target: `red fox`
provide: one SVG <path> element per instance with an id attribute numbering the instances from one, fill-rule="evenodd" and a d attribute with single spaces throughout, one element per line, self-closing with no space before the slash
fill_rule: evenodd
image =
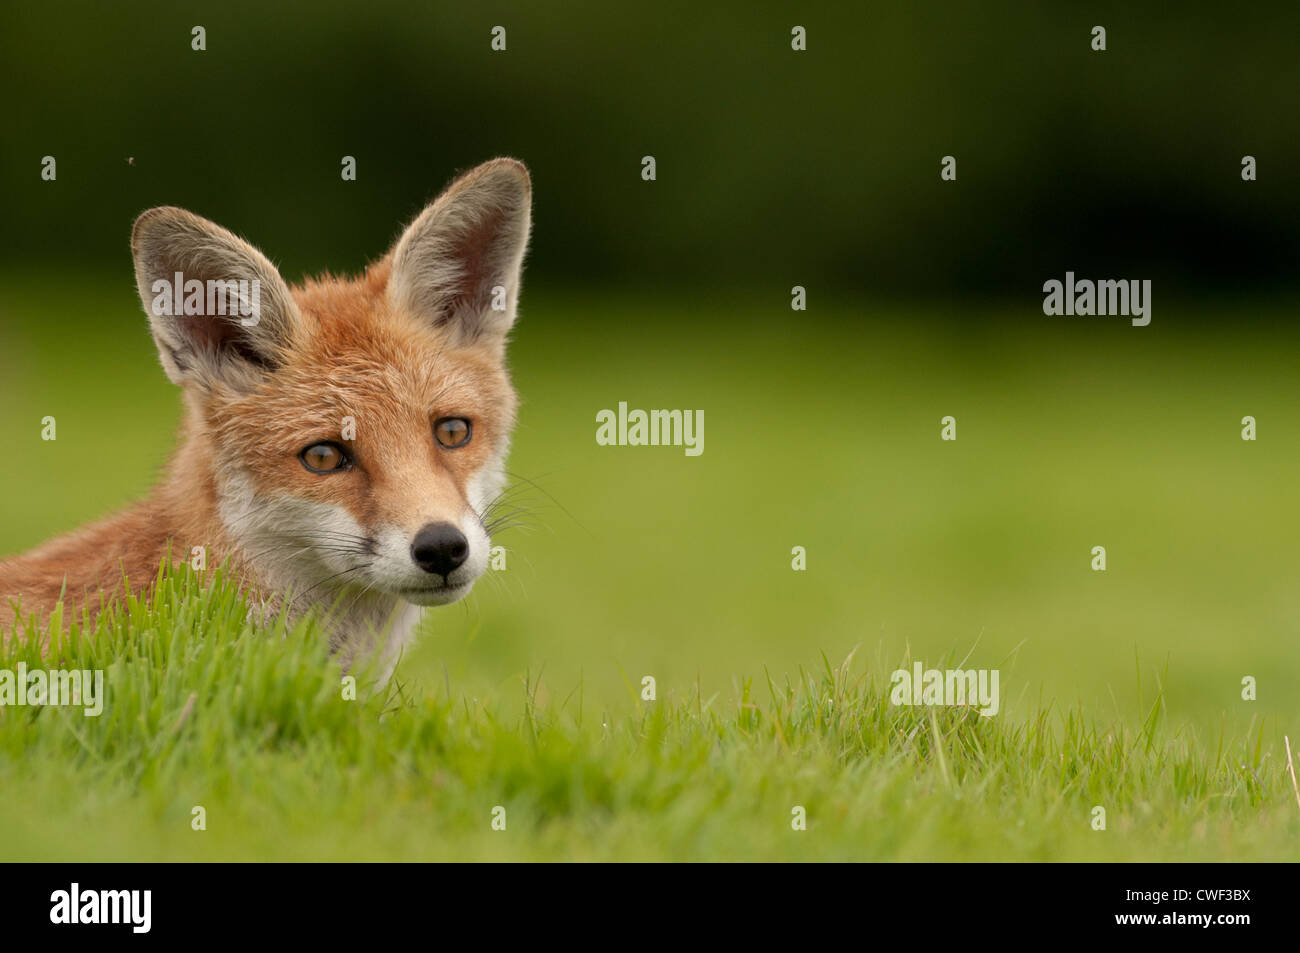
<path id="1" fill-rule="evenodd" d="M 14 626 L 16 603 L 22 616 L 46 614 L 64 593 L 65 605 L 98 607 L 128 584 L 136 593 L 150 586 L 164 557 L 184 561 L 200 546 L 208 565 L 227 560 L 260 606 L 327 612 L 332 648 L 350 660 L 360 650 L 379 649 L 390 667 L 415 626 L 421 606 L 444 605 L 464 597 L 488 565 L 491 513 L 505 486 L 504 462 L 518 404 L 505 365 L 506 340 L 514 320 L 531 217 L 531 180 L 524 165 L 496 158 L 460 176 L 412 222 L 387 255 L 352 280 L 323 276 L 291 288 L 261 252 L 224 229 L 180 208 L 154 207 L 135 221 L 132 245 L 137 284 L 165 374 L 183 390 L 184 412 L 180 445 L 151 497 L 121 513 L 0 563 L 0 631 Z"/>

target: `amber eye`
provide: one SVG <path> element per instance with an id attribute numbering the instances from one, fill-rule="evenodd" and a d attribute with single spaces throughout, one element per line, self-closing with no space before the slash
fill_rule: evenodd
<path id="1" fill-rule="evenodd" d="M 299 455 L 301 461 L 308 470 L 318 473 L 328 473 L 346 468 L 351 463 L 345 451 L 335 443 L 323 442 L 308 446 Z"/>
<path id="2" fill-rule="evenodd" d="M 463 446 L 468 443 L 471 437 L 471 424 L 468 419 L 455 417 L 440 418 L 434 425 L 434 433 L 439 444 L 449 449 Z"/>

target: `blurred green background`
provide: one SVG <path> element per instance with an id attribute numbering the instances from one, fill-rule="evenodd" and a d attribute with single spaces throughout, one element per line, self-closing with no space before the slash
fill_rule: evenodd
<path id="1" fill-rule="evenodd" d="M 844 655 L 858 643 L 892 661 L 909 645 L 922 660 L 976 645 L 971 665 L 1002 668 L 1005 709 L 1032 698 L 1136 717 L 1135 657 L 1150 675 L 1168 664 L 1170 712 L 1204 728 L 1299 710 L 1294 331 L 1300 67 L 1294 4 L 1139 11 L 1122 4 L 860 5 L 674 4 L 616 7 L 584 1 L 564 4 L 396 5 L 61 3 L 4 9 L 0 41 L 8 108 L 0 136 L 5 212 L 0 228 L 0 440 L 8 452 L 0 497 L 0 552 L 15 552 L 141 496 L 170 450 L 180 400 L 160 371 L 134 291 L 127 239 L 132 218 L 150 205 L 181 204 L 249 237 L 293 280 L 322 270 L 355 271 L 377 256 L 455 171 L 502 153 L 523 158 L 535 175 L 535 231 L 512 358 L 524 403 L 510 469 L 538 485 L 533 530 L 507 533 L 508 570 L 484 581 L 464 606 L 439 611 L 400 671 L 408 680 L 488 693 L 544 666 L 543 692 L 617 699 L 645 673 L 658 676 L 661 692 L 730 692 L 736 679 Z M 631 407 L 705 409 L 705 453 L 596 446 L 595 412 L 625 399 Z M 1043 316 L 1041 284 L 1064 274 L 1153 280 L 1153 322 Z M 791 285 L 807 286 L 809 311 L 789 310 Z M 1240 701 L 1240 678 L 1260 678 L 1259 701 Z M 959 441 L 940 442 L 939 419 L 957 416 Z M 1109 571 L 1089 571 L 1092 546 L 1107 546 Z M 808 52 L 790 51 L 792 25 L 808 27 Z M 941 156 L 957 157 L 958 181 L 939 181 Z M 1107 52 L 1089 49 L 1092 25 L 1108 27 Z M 492 26 L 507 27 L 507 53 L 489 50 Z M 1259 419 L 1259 441 L 1240 440 L 1243 415 Z M 1241 181 L 1240 159 L 1257 156 L 1259 181 Z M 58 441 L 40 441 L 40 419 L 57 416 Z M 790 570 L 793 545 L 808 547 L 808 571 Z M 641 156 L 657 157 L 658 181 L 641 181 Z M 207 28 L 207 51 L 190 50 L 192 25 Z M 357 181 L 340 180 L 342 156 L 357 157 Z M 57 181 L 40 181 L 43 155 L 57 158 Z"/>
<path id="2" fill-rule="evenodd" d="M 1271 712 L 1292 719 L 1300 709 L 1295 527 L 1299 521 L 1292 357 L 1272 336 L 1240 333 L 1255 312 L 1214 311 L 1185 327 L 1168 311 L 1144 330 L 1110 322 L 1052 322 L 971 308 L 961 328 L 926 309 L 828 304 L 792 319 L 783 303 L 703 297 L 693 303 L 572 292 L 529 296 L 512 352 L 523 404 L 510 468 L 540 488 L 524 498 L 530 526 L 502 534 L 508 569 L 485 577 L 465 604 L 430 612 L 427 630 L 398 672 L 415 685 L 520 699 L 518 676 L 543 672 L 541 700 L 583 687 L 589 704 L 627 703 L 628 681 L 655 674 L 662 693 L 731 695 L 738 680 L 845 656 L 858 643 L 867 662 L 898 660 L 908 645 L 922 661 L 974 648 L 970 665 L 1002 668 L 1003 707 L 1011 715 L 1030 701 L 1078 705 L 1103 718 L 1139 716 L 1135 660 L 1141 659 L 1146 701 L 1167 664 L 1169 712 L 1213 733 Z M 6 341 L 0 368 L 0 440 L 11 452 L 0 503 L 0 548 L 16 551 L 140 497 L 170 451 L 180 397 L 164 378 L 128 282 L 5 274 Z M 594 440 L 596 410 L 628 404 L 705 409 L 705 452 L 691 459 L 678 448 L 599 447 Z M 1239 700 L 1243 675 L 1259 679 L 1259 701 Z M 957 417 L 958 441 L 940 441 L 940 418 Z M 1240 417 L 1259 420 L 1259 440 L 1240 440 Z M 1107 572 L 1089 569 L 1094 545 L 1107 547 Z M 39 439 L 45 414 L 58 418 L 58 440 Z M 807 547 L 807 571 L 790 569 L 794 545 Z M 76 316 L 92 312 L 101 319 L 67 329 Z"/>
<path id="3" fill-rule="evenodd" d="M 381 251 L 454 171 L 501 153 L 524 158 L 537 180 L 533 274 L 629 290 L 741 284 L 783 292 L 795 283 L 910 298 L 925 292 L 1004 294 L 1032 303 L 1045 278 L 1067 270 L 1152 278 L 1164 300 L 1182 289 L 1289 287 L 1297 251 L 1300 56 L 1300 6 L 1281 2 L 1252 3 L 1247 14 L 1220 4 L 1036 3 L 651 3 L 369 3 L 140 2 L 106 6 L 93 0 L 56 1 L 0 11 L 0 67 L 6 105 L 0 164 L 6 199 L 0 253 L 25 260 L 97 260 L 125 268 L 129 222 L 145 207 L 181 204 L 252 238 L 289 272 L 355 268 Z M 1239 162 L 1248 153 L 1259 160 L 1259 181 L 1242 183 Z M 57 185 L 38 178 L 46 154 L 58 160 Z M 958 159 L 957 182 L 939 181 L 944 155 Z M 357 181 L 339 178 L 343 155 L 358 159 Z M 656 183 L 639 178 L 644 155 L 658 159 Z M 795 24 L 808 29 L 808 51 L 791 52 Z M 1107 27 L 1107 51 L 1090 49 L 1092 26 Z M 506 27 L 506 52 L 490 50 L 490 30 Z M 190 49 L 194 25 L 206 28 L 207 51 Z"/>

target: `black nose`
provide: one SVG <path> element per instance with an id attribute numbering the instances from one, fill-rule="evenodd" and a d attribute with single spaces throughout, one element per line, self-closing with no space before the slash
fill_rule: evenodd
<path id="1" fill-rule="evenodd" d="M 466 561 L 469 551 L 468 540 L 458 529 L 449 523 L 433 523 L 425 526 L 417 533 L 411 548 L 412 559 L 423 571 L 447 576 Z"/>

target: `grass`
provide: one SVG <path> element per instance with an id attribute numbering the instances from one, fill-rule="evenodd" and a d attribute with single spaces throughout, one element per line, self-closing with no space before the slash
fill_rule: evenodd
<path id="1" fill-rule="evenodd" d="M 1045 320 L 1038 300 L 957 313 L 828 300 L 792 319 L 784 287 L 763 296 L 704 295 L 660 302 L 529 288 L 511 357 L 523 404 L 510 466 L 528 492 L 526 526 L 500 537 L 510 560 L 459 606 L 434 611 L 397 671 L 401 695 L 341 703 L 338 672 L 308 632 L 247 632 L 234 593 L 165 593 L 153 613 L 137 605 L 95 649 L 78 641 L 68 658 L 99 657 L 110 670 L 112 709 L 96 720 L 62 710 L 0 710 L 0 857 L 202 858 L 697 857 L 1063 859 L 1294 858 L 1300 845 L 1300 812 L 1284 768 L 1283 736 L 1300 737 L 1294 526 L 1300 523 L 1300 423 L 1293 422 L 1295 380 L 1281 328 L 1251 323 L 1294 312 L 1284 301 L 1235 310 L 1165 304 L 1150 327 Z M 167 457 L 180 401 L 161 373 L 129 279 L 0 273 L 0 440 L 11 462 L 0 474 L 0 554 L 20 551 L 140 497 Z M 918 659 L 931 669 L 970 656 L 967 667 L 1001 669 L 1002 710 L 998 717 L 887 706 L 888 672 Z M 595 446 L 595 412 L 624 400 L 632 407 L 704 408 L 705 453 Z M 959 440 L 940 442 L 939 419 L 956 415 Z M 1258 418 L 1259 441 L 1240 440 L 1242 415 Z M 791 546 L 807 546 L 808 571 L 791 572 Z M 208 808 L 208 831 L 190 831 L 192 805 Z M 1092 546 L 1107 546 L 1108 571 L 1090 571 Z M 493 805 L 507 806 L 507 832 L 489 829 Z M 808 808 L 808 831 L 789 829 L 794 804 Z M 1088 827 L 1092 806 L 1107 807 L 1107 832 Z M 657 678 L 658 701 L 639 699 L 643 676 Z M 43 416 L 57 417 L 58 440 L 40 440 Z M 1241 699 L 1243 677 L 1258 679 L 1258 700 Z"/>
<path id="2" fill-rule="evenodd" d="M 96 638 L 79 619 L 42 654 L 36 632 L 0 652 L 0 667 L 103 669 L 109 695 L 102 715 L 88 718 L 77 708 L 0 708 L 0 786 L 7 804 L 40 806 L 0 817 L 4 858 L 13 859 L 845 859 L 1285 859 L 1300 842 L 1300 813 L 1266 727 L 1207 746 L 1165 731 L 1158 693 L 1140 726 L 1098 725 L 1079 711 L 1043 708 L 1019 723 L 980 717 L 973 708 L 913 708 L 888 704 L 887 665 L 822 664 L 779 682 L 765 672 L 744 682 L 732 700 L 673 691 L 650 702 L 631 684 L 619 703 L 592 705 L 578 683 L 560 703 L 538 703 L 536 676 L 526 675 L 512 689 L 521 711 L 507 716 L 492 699 L 467 698 L 442 684 L 402 682 L 351 700 L 313 622 L 253 624 L 241 595 L 216 572 L 206 581 L 188 569 L 161 576 L 153 600 L 133 599 L 102 617 Z M 1090 811 L 1105 806 L 1107 830 L 1092 831 Z M 807 830 L 791 828 L 796 805 L 806 809 Z M 206 830 L 192 829 L 193 807 L 205 808 Z M 505 830 L 492 830 L 493 809 L 505 808 Z"/>

